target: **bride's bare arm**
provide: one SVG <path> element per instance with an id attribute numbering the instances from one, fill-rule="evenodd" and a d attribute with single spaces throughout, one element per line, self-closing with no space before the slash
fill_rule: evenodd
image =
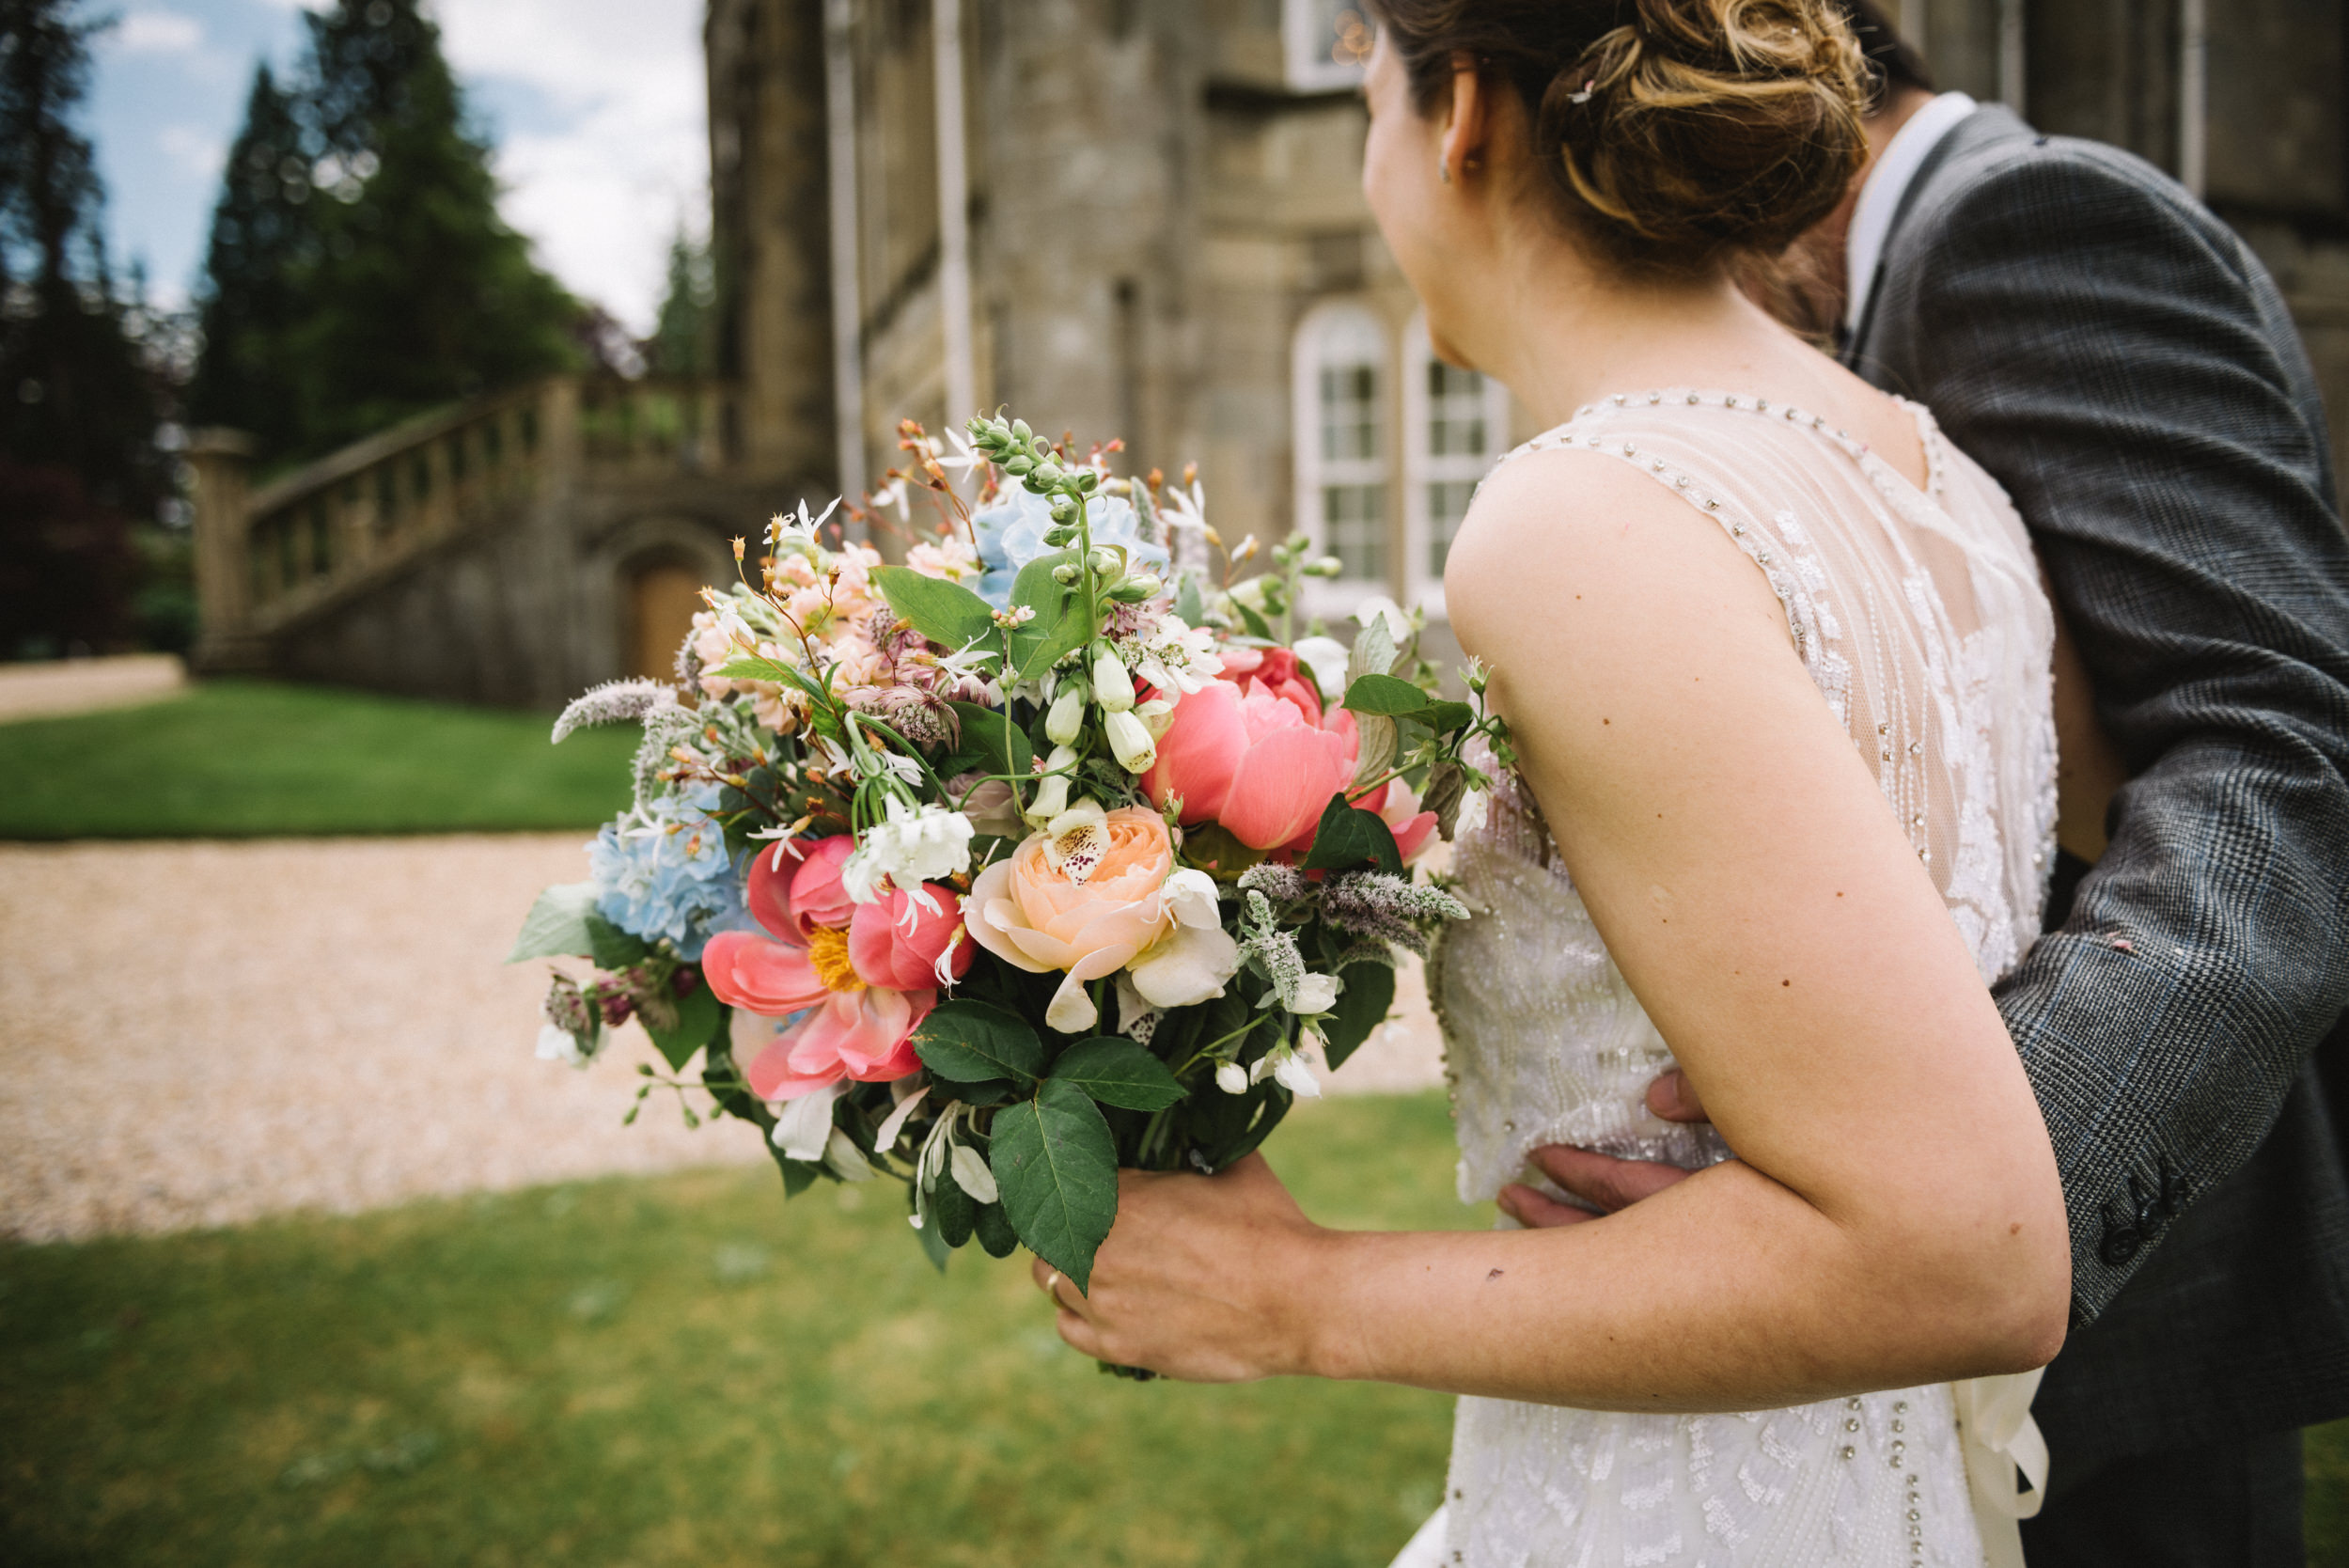
<path id="1" fill-rule="evenodd" d="M 1070 1339 L 1103 1356 L 1201 1377 L 1300 1372 L 1607 1409 L 1758 1409 L 1856 1390 L 2028 1369 L 2060 1346 L 2070 1281 L 2064 1208 L 2042 1117 L 2007 1032 L 1945 904 L 1846 734 L 1804 672 L 1768 585 L 1712 522 L 1636 473 L 1597 456 L 1548 452 L 1519 458 L 1489 483 L 1450 555 L 1447 594 L 1463 645 L 1489 662 L 1530 784 L 1610 950 L 1739 1156 L 1604 1220 L 1538 1232 L 1354 1234 L 1311 1227 L 1260 1166 L 1218 1179 L 1131 1177 L 1083 1313 L 1063 1313 Z"/>

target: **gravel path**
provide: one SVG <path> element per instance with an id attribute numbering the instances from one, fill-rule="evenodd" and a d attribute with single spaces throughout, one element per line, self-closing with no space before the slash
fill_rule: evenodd
<path id="1" fill-rule="evenodd" d="M 763 1158 L 749 1129 L 729 1121 L 688 1132 L 671 1105 L 650 1100 L 635 1126 L 619 1124 L 636 1086 L 634 1062 L 658 1058 L 633 1024 L 592 1069 L 579 1073 L 531 1056 L 546 964 L 499 963 L 538 888 L 584 875 L 581 834 L 221 843 L 0 845 L 0 1235 L 42 1240 L 232 1224 L 287 1209 L 358 1210 L 405 1200 L 616 1172 Z M 1440 1081 L 1435 1038 L 1413 974 L 1404 976 L 1403 1011 L 1335 1078 L 1338 1090 L 1399 1090 Z"/>
<path id="2" fill-rule="evenodd" d="M 0 666 L 0 722 L 155 701 L 182 692 L 188 683 L 181 659 L 173 654 L 132 654 L 52 662 Z"/>

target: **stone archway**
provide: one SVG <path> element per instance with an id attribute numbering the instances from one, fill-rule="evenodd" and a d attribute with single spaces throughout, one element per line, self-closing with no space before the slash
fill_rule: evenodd
<path id="1" fill-rule="evenodd" d="M 582 683 L 624 677 L 674 681 L 676 651 L 690 629 L 691 616 L 703 606 L 698 595 L 703 586 L 722 586 L 733 577 L 734 564 L 717 525 L 690 514 L 664 512 L 636 516 L 605 532 L 582 564 L 576 625 L 580 641 Z"/>

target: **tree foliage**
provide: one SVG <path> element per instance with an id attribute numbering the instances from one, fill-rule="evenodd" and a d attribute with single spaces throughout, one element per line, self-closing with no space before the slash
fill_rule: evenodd
<path id="1" fill-rule="evenodd" d="M 157 443 L 165 387 L 145 343 L 150 326 L 143 307 L 117 289 L 102 237 L 102 194 L 89 143 L 72 124 L 89 80 L 88 37 L 99 24 L 77 18 L 73 0 L 0 0 L 0 656 L 117 646 L 128 641 L 139 557 L 131 534 L 135 520 L 153 521 L 171 488 L 169 461 Z"/>
<path id="2" fill-rule="evenodd" d="M 470 121 L 434 26 L 412 0 L 343 0 L 305 18 L 310 39 L 302 75 L 287 96 L 259 74 L 216 212 L 204 297 L 206 334 L 197 375 L 199 417 L 241 425 L 260 438 L 264 462 L 314 456 L 437 405 L 575 363 L 581 307 L 532 260 L 526 242 L 500 220 L 488 143 Z"/>

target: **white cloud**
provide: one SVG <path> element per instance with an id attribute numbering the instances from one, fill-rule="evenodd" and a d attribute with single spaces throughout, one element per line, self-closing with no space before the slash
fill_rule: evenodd
<path id="1" fill-rule="evenodd" d="M 509 190 L 502 206 L 509 221 L 537 243 L 541 259 L 572 290 L 603 304 L 636 331 L 649 330 L 659 305 L 668 240 L 681 215 L 698 227 L 707 205 L 706 88 L 700 33 L 702 6 L 695 0 L 444 0 L 434 8 L 452 64 L 468 80 L 506 79 L 525 85 L 552 106 L 560 124 L 505 133 L 496 166 Z"/>
<path id="2" fill-rule="evenodd" d="M 219 176 L 227 149 L 219 139 L 193 127 L 175 124 L 164 127 L 157 135 L 157 146 L 173 165 L 192 177 L 208 180 Z"/>
<path id="3" fill-rule="evenodd" d="M 114 27 L 102 37 L 105 42 L 129 54 L 191 54 L 202 49 L 204 39 L 202 25 L 193 17 L 167 10 L 133 10 L 123 16 Z"/>

